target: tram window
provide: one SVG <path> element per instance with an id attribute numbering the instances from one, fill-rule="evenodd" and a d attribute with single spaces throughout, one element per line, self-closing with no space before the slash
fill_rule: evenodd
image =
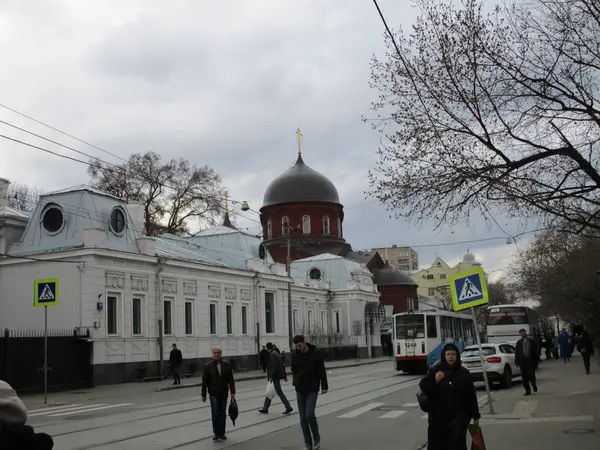
<path id="1" fill-rule="evenodd" d="M 427 330 L 427 337 L 430 338 L 437 338 L 437 334 L 436 317 L 434 316 L 426 316 Z"/>
<path id="2" fill-rule="evenodd" d="M 451 338 L 452 331 L 451 330 L 451 325 L 450 318 L 445 316 L 441 316 L 440 318 L 441 332 L 441 336 L 443 340 L 446 340 Z"/>
<path id="3" fill-rule="evenodd" d="M 395 316 L 396 326 L 396 339 L 406 339 L 425 338 L 425 329 L 424 316 L 421 314 L 413 314 L 411 315 L 405 315 Z"/>

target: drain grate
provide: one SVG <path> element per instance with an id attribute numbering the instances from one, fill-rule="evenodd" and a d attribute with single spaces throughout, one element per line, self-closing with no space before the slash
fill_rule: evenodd
<path id="1" fill-rule="evenodd" d="M 567 430 L 563 431 L 563 433 L 568 434 L 592 434 L 596 431 L 593 429 L 569 429 L 571 430 Z"/>

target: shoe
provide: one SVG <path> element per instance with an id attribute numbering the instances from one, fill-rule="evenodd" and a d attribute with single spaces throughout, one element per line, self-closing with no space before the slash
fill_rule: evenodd
<path id="1" fill-rule="evenodd" d="M 533 391 L 536 392 L 538 392 L 538 388 L 537 385 L 534 385 L 533 387 Z"/>
<path id="2" fill-rule="evenodd" d="M 527 392 L 523 395 L 526 396 L 530 396 L 531 394 L 531 392 Z"/>
<path id="3" fill-rule="evenodd" d="M 293 413 L 293 408 L 288 408 L 290 409 L 287 409 L 281 414 L 286 415 L 287 415 L 291 413 L 292 411 Z"/>
<path id="4" fill-rule="evenodd" d="M 314 442 L 313 449 L 314 450 L 319 450 L 320 448 L 320 442 Z"/>
<path id="5" fill-rule="evenodd" d="M 304 449 L 305 450 L 313 450 L 313 449 L 312 445 L 308 444 L 305 444 Z"/>
<path id="6" fill-rule="evenodd" d="M 227 440 L 227 438 L 225 434 L 222 435 L 218 438 L 221 440 Z"/>
<path id="7" fill-rule="evenodd" d="M 217 441 L 219 441 L 219 437 L 215 435 L 216 436 L 213 436 L 212 440 L 216 442 Z"/>
<path id="8" fill-rule="evenodd" d="M 262 409 L 263 408 L 259 409 L 258 408 L 258 412 L 262 414 L 268 414 L 268 410 Z"/>

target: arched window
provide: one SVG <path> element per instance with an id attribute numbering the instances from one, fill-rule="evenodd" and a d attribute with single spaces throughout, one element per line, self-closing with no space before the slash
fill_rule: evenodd
<path id="1" fill-rule="evenodd" d="M 268 239 L 272 238 L 272 220 L 270 219 L 268 219 L 267 224 L 267 237 Z"/>
<path id="2" fill-rule="evenodd" d="M 303 234 L 311 234 L 311 227 L 310 216 L 306 215 L 304 215 L 302 219 L 302 226 Z"/>
<path id="3" fill-rule="evenodd" d="M 338 216 L 337 223 L 337 231 L 338 237 L 342 237 L 342 227 L 341 220 Z"/>
<path id="4" fill-rule="evenodd" d="M 330 220 L 329 216 L 324 216 L 323 219 L 323 234 L 325 235 L 329 235 L 330 233 Z"/>
<path id="5" fill-rule="evenodd" d="M 285 217 L 282 217 L 282 235 L 284 236 L 288 236 L 289 234 L 289 220 L 287 216 L 283 216 Z"/>

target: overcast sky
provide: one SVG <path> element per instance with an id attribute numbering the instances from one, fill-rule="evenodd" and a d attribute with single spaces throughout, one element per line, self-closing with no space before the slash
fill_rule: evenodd
<path id="1" fill-rule="evenodd" d="M 421 265 L 429 265 L 437 255 L 454 264 L 469 248 L 492 274 L 498 276 L 518 247 L 506 244 L 506 238 L 536 227 L 496 217 L 505 232 L 476 218 L 470 226 L 461 225 L 434 233 L 431 223 L 419 227 L 395 219 L 372 199 L 365 199 L 367 170 L 373 166 L 380 136 L 360 119 L 370 114 L 370 103 L 378 93 L 369 88 L 370 58 L 384 53 L 382 24 L 371 0 L 322 1 L 262 0 L 179 0 L 175 3 L 155 0 L 1 0 L 0 5 L 0 51 L 3 59 L 0 74 L 0 102 L 124 158 L 132 153 L 154 150 L 165 158 L 184 157 L 199 165 L 208 164 L 219 172 L 233 200 L 246 200 L 258 211 L 268 183 L 296 161 L 296 127 L 303 128 L 304 158 L 307 164 L 327 175 L 336 185 L 346 209 L 345 237 L 357 250 L 395 244 L 412 246 L 419 252 Z M 86 166 L 0 139 L 0 177 L 37 186 L 47 191 L 89 182 Z M 121 161 L 0 107 L 0 120 L 12 123 L 115 164 Z M 409 28 L 417 14 L 405 0 L 380 0 L 380 4 L 392 28 Z M 0 133 L 70 156 L 88 159 L 0 124 Z M 239 225 L 258 233 L 257 217 L 246 212 L 247 219 L 238 219 Z M 516 238 L 521 249 L 533 234 Z M 435 246 L 431 244 L 484 240 L 488 241 Z"/>

